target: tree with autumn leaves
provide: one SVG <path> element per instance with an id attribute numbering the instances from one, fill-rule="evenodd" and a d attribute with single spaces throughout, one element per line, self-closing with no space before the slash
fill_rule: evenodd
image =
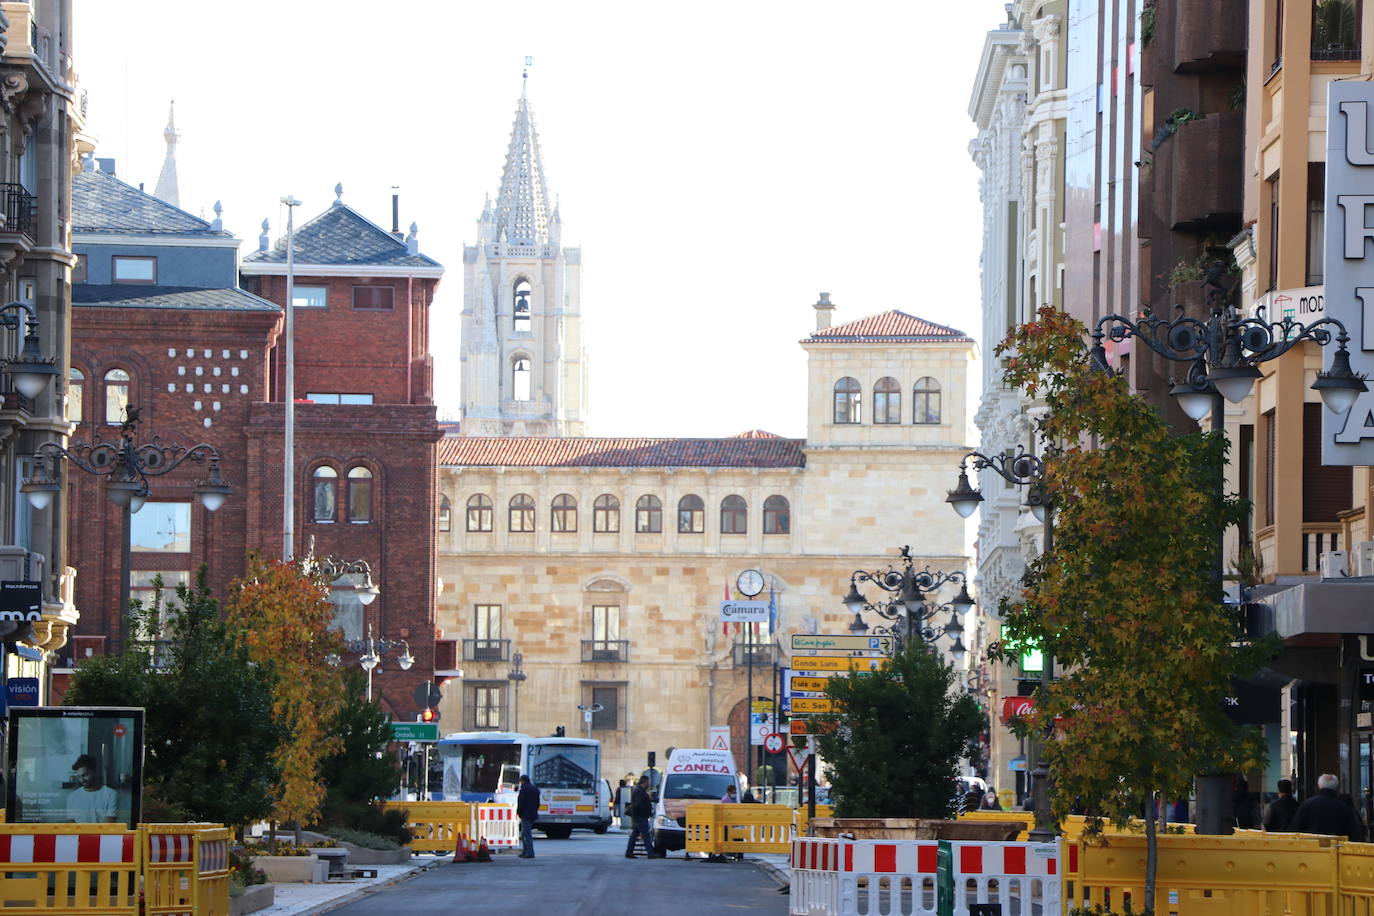
<path id="1" fill-rule="evenodd" d="M 251 659 L 270 674 L 272 686 L 271 714 L 282 735 L 271 756 L 279 774 L 272 792 L 272 817 L 276 822 L 302 824 L 316 821 L 327 789 L 321 777 L 321 762 L 341 750 L 341 739 L 328 728 L 337 717 L 345 695 L 342 671 L 332 661 L 344 652 L 340 633 L 330 629 L 334 608 L 328 597 L 328 584 L 296 562 L 271 561 L 252 554 L 246 574 L 232 585 L 228 608 L 229 623 L 241 633 Z"/>
<path id="2" fill-rule="evenodd" d="M 1020 598 L 1005 604 L 1001 641 L 990 654 L 1012 664 L 1025 646 L 1039 646 L 1061 666 L 1062 676 L 1038 689 L 1035 709 L 1022 723 L 1024 731 L 1040 733 L 1055 723 L 1045 749 L 1053 777 L 1052 810 L 1057 820 L 1081 806 L 1096 831 L 1106 819 L 1120 826 L 1143 813 L 1147 840 L 1146 913 L 1154 911 L 1159 802 L 1188 797 L 1196 774 L 1235 772 L 1255 764 L 1264 755 L 1257 733 L 1230 723 L 1222 708 L 1231 678 L 1252 674 L 1275 649 L 1270 643 L 1244 644 L 1234 612 L 1226 607 L 1214 567 L 1223 526 L 1242 521 L 1243 504 L 1218 492 L 1217 479 L 1228 450 L 1224 435 L 1196 432 L 1176 434 L 1146 400 L 1132 394 L 1124 377 L 1090 369 L 1084 349 L 1085 327 L 1048 307 L 1032 322 L 1015 329 L 997 351 L 1004 360 L 1004 380 L 1048 408 L 1038 422 L 1040 437 L 1059 446 L 1046 460 L 1046 483 L 1054 504 L 1054 550 L 1031 563 Z"/>

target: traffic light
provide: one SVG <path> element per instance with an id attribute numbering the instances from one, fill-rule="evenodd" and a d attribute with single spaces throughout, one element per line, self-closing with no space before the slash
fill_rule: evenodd
<path id="1" fill-rule="evenodd" d="M 420 715 L 420 721 L 427 723 L 440 721 L 440 714 L 437 708 L 428 707 L 423 709 Z"/>

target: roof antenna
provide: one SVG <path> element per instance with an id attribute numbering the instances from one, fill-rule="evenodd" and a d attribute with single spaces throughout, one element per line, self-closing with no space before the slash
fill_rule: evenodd
<path id="1" fill-rule="evenodd" d="M 521 97 L 523 100 L 526 96 L 525 88 L 528 77 L 528 70 L 532 65 L 532 56 L 525 56 L 524 69 L 522 72 L 522 88 Z"/>

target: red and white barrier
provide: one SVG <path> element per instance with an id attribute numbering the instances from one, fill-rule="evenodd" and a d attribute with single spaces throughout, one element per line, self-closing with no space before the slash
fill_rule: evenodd
<path id="1" fill-rule="evenodd" d="M 491 850 L 513 849 L 520 845 L 519 822 L 513 805 L 505 804 L 478 804 L 473 806 L 472 835 L 477 842 L 485 841 Z"/>
<path id="2" fill-rule="evenodd" d="M 35 832 L 31 834 L 11 833 L 0 833 L 0 864 L 64 864 L 135 863 L 135 834 L 52 834 Z"/>

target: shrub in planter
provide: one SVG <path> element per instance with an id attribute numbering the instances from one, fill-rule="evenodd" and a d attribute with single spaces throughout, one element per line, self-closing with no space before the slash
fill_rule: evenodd
<path id="1" fill-rule="evenodd" d="M 387 851 L 398 849 L 402 847 L 391 838 L 370 832 L 345 828 L 334 828 L 329 831 L 330 836 L 339 841 L 346 842 L 365 849 Z"/>

